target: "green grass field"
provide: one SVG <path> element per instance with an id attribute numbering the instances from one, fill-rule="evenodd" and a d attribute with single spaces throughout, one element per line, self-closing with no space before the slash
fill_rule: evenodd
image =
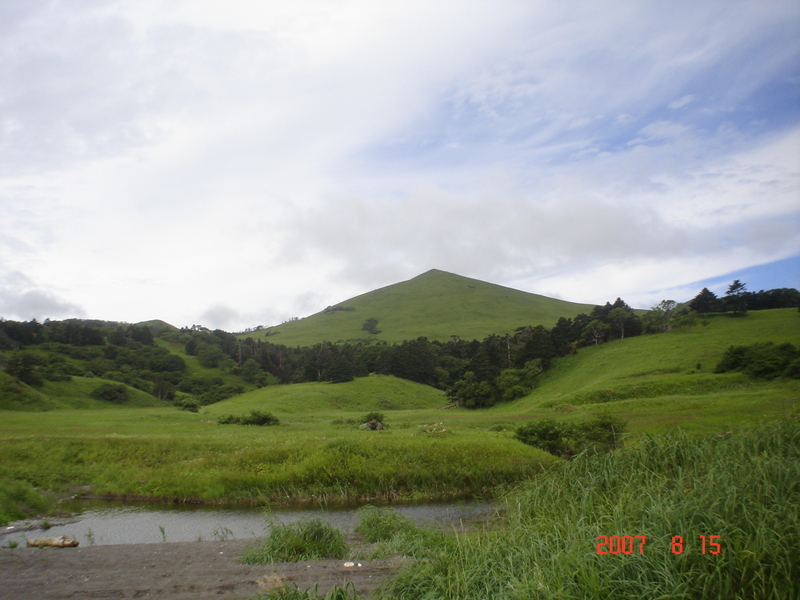
<path id="1" fill-rule="evenodd" d="M 303 346 L 325 341 L 347 341 L 366 340 L 396 343 L 424 336 L 432 340 L 448 340 L 455 335 L 463 339 L 482 339 L 491 334 L 512 333 L 518 327 L 527 325 L 552 327 L 560 317 L 572 317 L 582 312 L 589 313 L 594 306 L 562 301 L 436 270 L 432 270 L 410 280 L 375 290 L 351 299 L 311 316 L 240 336 L 261 339 L 288 346 Z M 361 328 L 370 318 L 377 319 L 378 334 L 371 334 Z"/>

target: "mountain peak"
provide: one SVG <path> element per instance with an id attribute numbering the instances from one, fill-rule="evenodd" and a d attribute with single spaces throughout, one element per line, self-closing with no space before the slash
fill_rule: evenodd
<path id="1" fill-rule="evenodd" d="M 588 313 L 594 307 L 550 298 L 435 269 L 431 269 L 413 278 L 374 290 L 346 300 L 313 315 L 245 335 L 268 339 L 271 343 L 289 345 L 311 345 L 324 341 L 341 342 L 383 341 L 392 343 L 424 337 L 434 340 L 448 340 L 455 336 L 464 339 L 482 339 L 489 335 L 511 333 L 519 327 L 541 325 L 552 327 L 560 317 L 573 317 L 579 313 Z"/>

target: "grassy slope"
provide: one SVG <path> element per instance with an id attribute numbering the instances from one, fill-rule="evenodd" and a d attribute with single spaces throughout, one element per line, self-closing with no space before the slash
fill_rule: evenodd
<path id="1" fill-rule="evenodd" d="M 45 381 L 43 385 L 32 387 L 17 381 L 0 370 L 0 410 L 30 410 L 37 411 L 76 408 L 107 408 L 115 406 L 92 397 L 91 392 L 102 383 L 120 384 L 119 382 L 98 378 L 89 378 L 73 376 L 70 381 L 58 382 Z M 161 339 L 155 339 L 156 344 L 181 357 L 186 363 L 186 375 L 199 378 L 221 378 L 224 384 L 242 386 L 248 391 L 256 386 L 247 383 L 240 377 L 221 370 L 203 367 L 195 356 L 187 356 L 182 345 L 169 343 Z M 129 399 L 123 404 L 127 406 L 163 406 L 167 404 L 140 390 L 127 386 Z M 84 361 L 58 355 L 81 370 L 87 369 Z M 51 354 L 33 346 L 28 351 L 46 358 Z M 152 321 L 147 323 L 156 325 L 161 322 Z"/>
<path id="2" fill-rule="evenodd" d="M 81 409 L 96 408 L 101 409 L 114 408 L 119 406 L 91 397 L 91 392 L 103 383 L 119 384 L 119 382 L 100 378 L 90 378 L 73 376 L 70 381 L 64 382 L 45 381 L 41 386 L 32 387 L 17 381 L 6 373 L 0 372 L 0 410 L 43 411 L 58 409 Z M 128 399 L 123 406 L 141 407 L 150 406 L 166 406 L 166 402 L 160 401 L 147 393 L 127 385 Z"/>
<path id="3" fill-rule="evenodd" d="M 281 418 L 285 416 L 331 414 L 337 411 L 388 411 L 438 408 L 446 404 L 445 393 L 431 387 L 390 376 L 374 374 L 351 382 L 334 384 L 325 382 L 266 387 L 203 408 L 203 413 L 215 416 L 226 414 L 244 414 L 252 410 L 267 410 Z"/>
<path id="4" fill-rule="evenodd" d="M 356 310 L 324 311 L 299 320 L 242 336 L 263 339 L 288 346 L 309 345 L 322 341 L 379 340 L 392 343 L 425 336 L 431 339 L 445 340 L 455 335 L 465 339 L 482 339 L 493 333 L 504 334 L 526 325 L 544 325 L 551 328 L 560 317 L 571 317 L 581 312 L 590 312 L 593 306 L 557 300 L 436 270 L 432 270 L 410 280 L 375 290 L 336 305 Z M 372 335 L 361 328 L 370 317 L 378 320 L 377 328 L 381 333 Z"/>
<path id="5" fill-rule="evenodd" d="M 578 419 L 602 410 L 629 419 L 634 430 L 652 432 L 680 427 L 688 430 L 715 431 L 752 423 L 761 418 L 796 412 L 800 406 L 800 382 L 795 380 L 753 381 L 738 373 L 714 374 L 714 369 L 727 347 L 766 341 L 800 343 L 800 316 L 795 308 L 752 312 L 745 318 L 716 317 L 689 330 L 642 336 L 581 349 L 578 353 L 558 360 L 553 368 L 539 378 L 537 389 L 519 401 L 494 409 L 493 413 L 515 420 L 534 417 Z"/>

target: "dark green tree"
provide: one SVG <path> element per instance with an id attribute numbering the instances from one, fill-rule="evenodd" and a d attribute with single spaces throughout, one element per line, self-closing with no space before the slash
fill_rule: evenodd
<path id="1" fill-rule="evenodd" d="M 33 386 L 42 384 L 43 380 L 39 370 L 39 366 L 44 364 L 42 358 L 32 352 L 22 351 L 12 353 L 6 364 L 6 372 L 25 384 Z"/>
<path id="2" fill-rule="evenodd" d="M 742 316 L 746 314 L 747 310 L 747 296 L 746 285 L 737 279 L 729 286 L 724 300 L 726 308 L 736 316 Z"/>
<path id="3" fill-rule="evenodd" d="M 717 296 L 707 288 L 703 288 L 694 299 L 689 302 L 689 305 L 692 310 L 698 313 L 705 313 L 718 312 L 721 307 L 721 303 Z"/>

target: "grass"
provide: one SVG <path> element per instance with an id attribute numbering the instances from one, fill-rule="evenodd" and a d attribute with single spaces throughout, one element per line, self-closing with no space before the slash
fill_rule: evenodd
<path id="1" fill-rule="evenodd" d="M 22 481 L 35 487 L 66 492 L 77 486 L 91 486 L 94 495 L 179 501 L 255 504 L 298 501 L 345 502 L 407 498 L 443 498 L 483 493 L 498 486 L 509 486 L 540 471 L 553 461 L 547 454 L 499 436 L 487 436 L 476 430 L 464 430 L 445 439 L 417 435 L 417 427 L 401 425 L 379 432 L 312 422 L 260 428 L 210 423 L 207 416 L 170 409 L 119 409 L 115 411 L 72 411 L 40 413 L 7 413 L 13 421 L 5 423 L 0 446 L 4 459 L 0 466 L 0 480 Z M 47 441 L 42 443 L 41 433 L 47 431 Z"/>
<path id="2" fill-rule="evenodd" d="M 367 377 L 357 378 L 351 382 L 334 384 L 325 382 L 271 386 L 249 392 L 223 402 L 207 406 L 203 412 L 212 416 L 230 412 L 243 413 L 252 410 L 267 410 L 282 418 L 296 416 L 310 417 L 314 415 L 329 415 L 335 411 L 377 411 L 408 410 L 438 408 L 447 404 L 444 392 L 425 385 L 386 375 L 373 374 Z"/>
<path id="3" fill-rule="evenodd" d="M 706 599 L 779 599 L 800 597 L 800 563 L 796 560 L 800 541 L 800 424 L 796 419 L 762 425 L 743 435 L 695 438 L 683 433 L 647 437 L 636 449 L 567 462 L 530 482 L 507 498 L 509 509 L 506 525 L 502 530 L 457 537 L 449 552 L 409 567 L 383 591 L 382 598 L 456 599 L 515 598 L 603 599 Z M 631 554 L 598 554 L 599 536 L 646 536 L 644 547 L 637 542 Z M 704 554 L 700 536 L 716 535 L 722 551 L 714 555 L 709 544 Z"/>
<path id="4" fill-rule="evenodd" d="M 592 306 L 558 300 L 436 270 L 432 270 L 407 281 L 392 285 L 360 295 L 308 317 L 266 329 L 242 335 L 289 346 L 310 345 L 324 341 L 346 341 L 363 340 L 399 342 L 425 336 L 430 339 L 448 340 L 455 334 L 464 339 L 482 339 L 493 333 L 511 333 L 518 327 L 528 325 L 544 325 L 549 328 L 562 316 L 572 317 L 582 312 L 587 314 L 592 310 Z M 371 334 L 361 328 L 371 318 L 377 319 L 378 334 Z"/>
<path id="5" fill-rule="evenodd" d="M 317 591 L 317 585 L 308 590 L 301 590 L 296 585 L 293 587 L 281 587 L 265 594 L 261 594 L 255 597 L 254 600 L 358 600 L 359 597 L 353 585 L 349 584 L 344 587 L 334 585 L 324 596 L 320 596 Z"/>
<path id="6" fill-rule="evenodd" d="M 277 521 L 270 522 L 270 532 L 264 541 L 247 549 L 240 559 L 244 564 L 266 564 L 274 562 L 291 562 L 332 558 L 343 558 L 347 555 L 349 548 L 343 534 L 322 519 L 304 519 L 296 523 L 284 524 Z"/>

